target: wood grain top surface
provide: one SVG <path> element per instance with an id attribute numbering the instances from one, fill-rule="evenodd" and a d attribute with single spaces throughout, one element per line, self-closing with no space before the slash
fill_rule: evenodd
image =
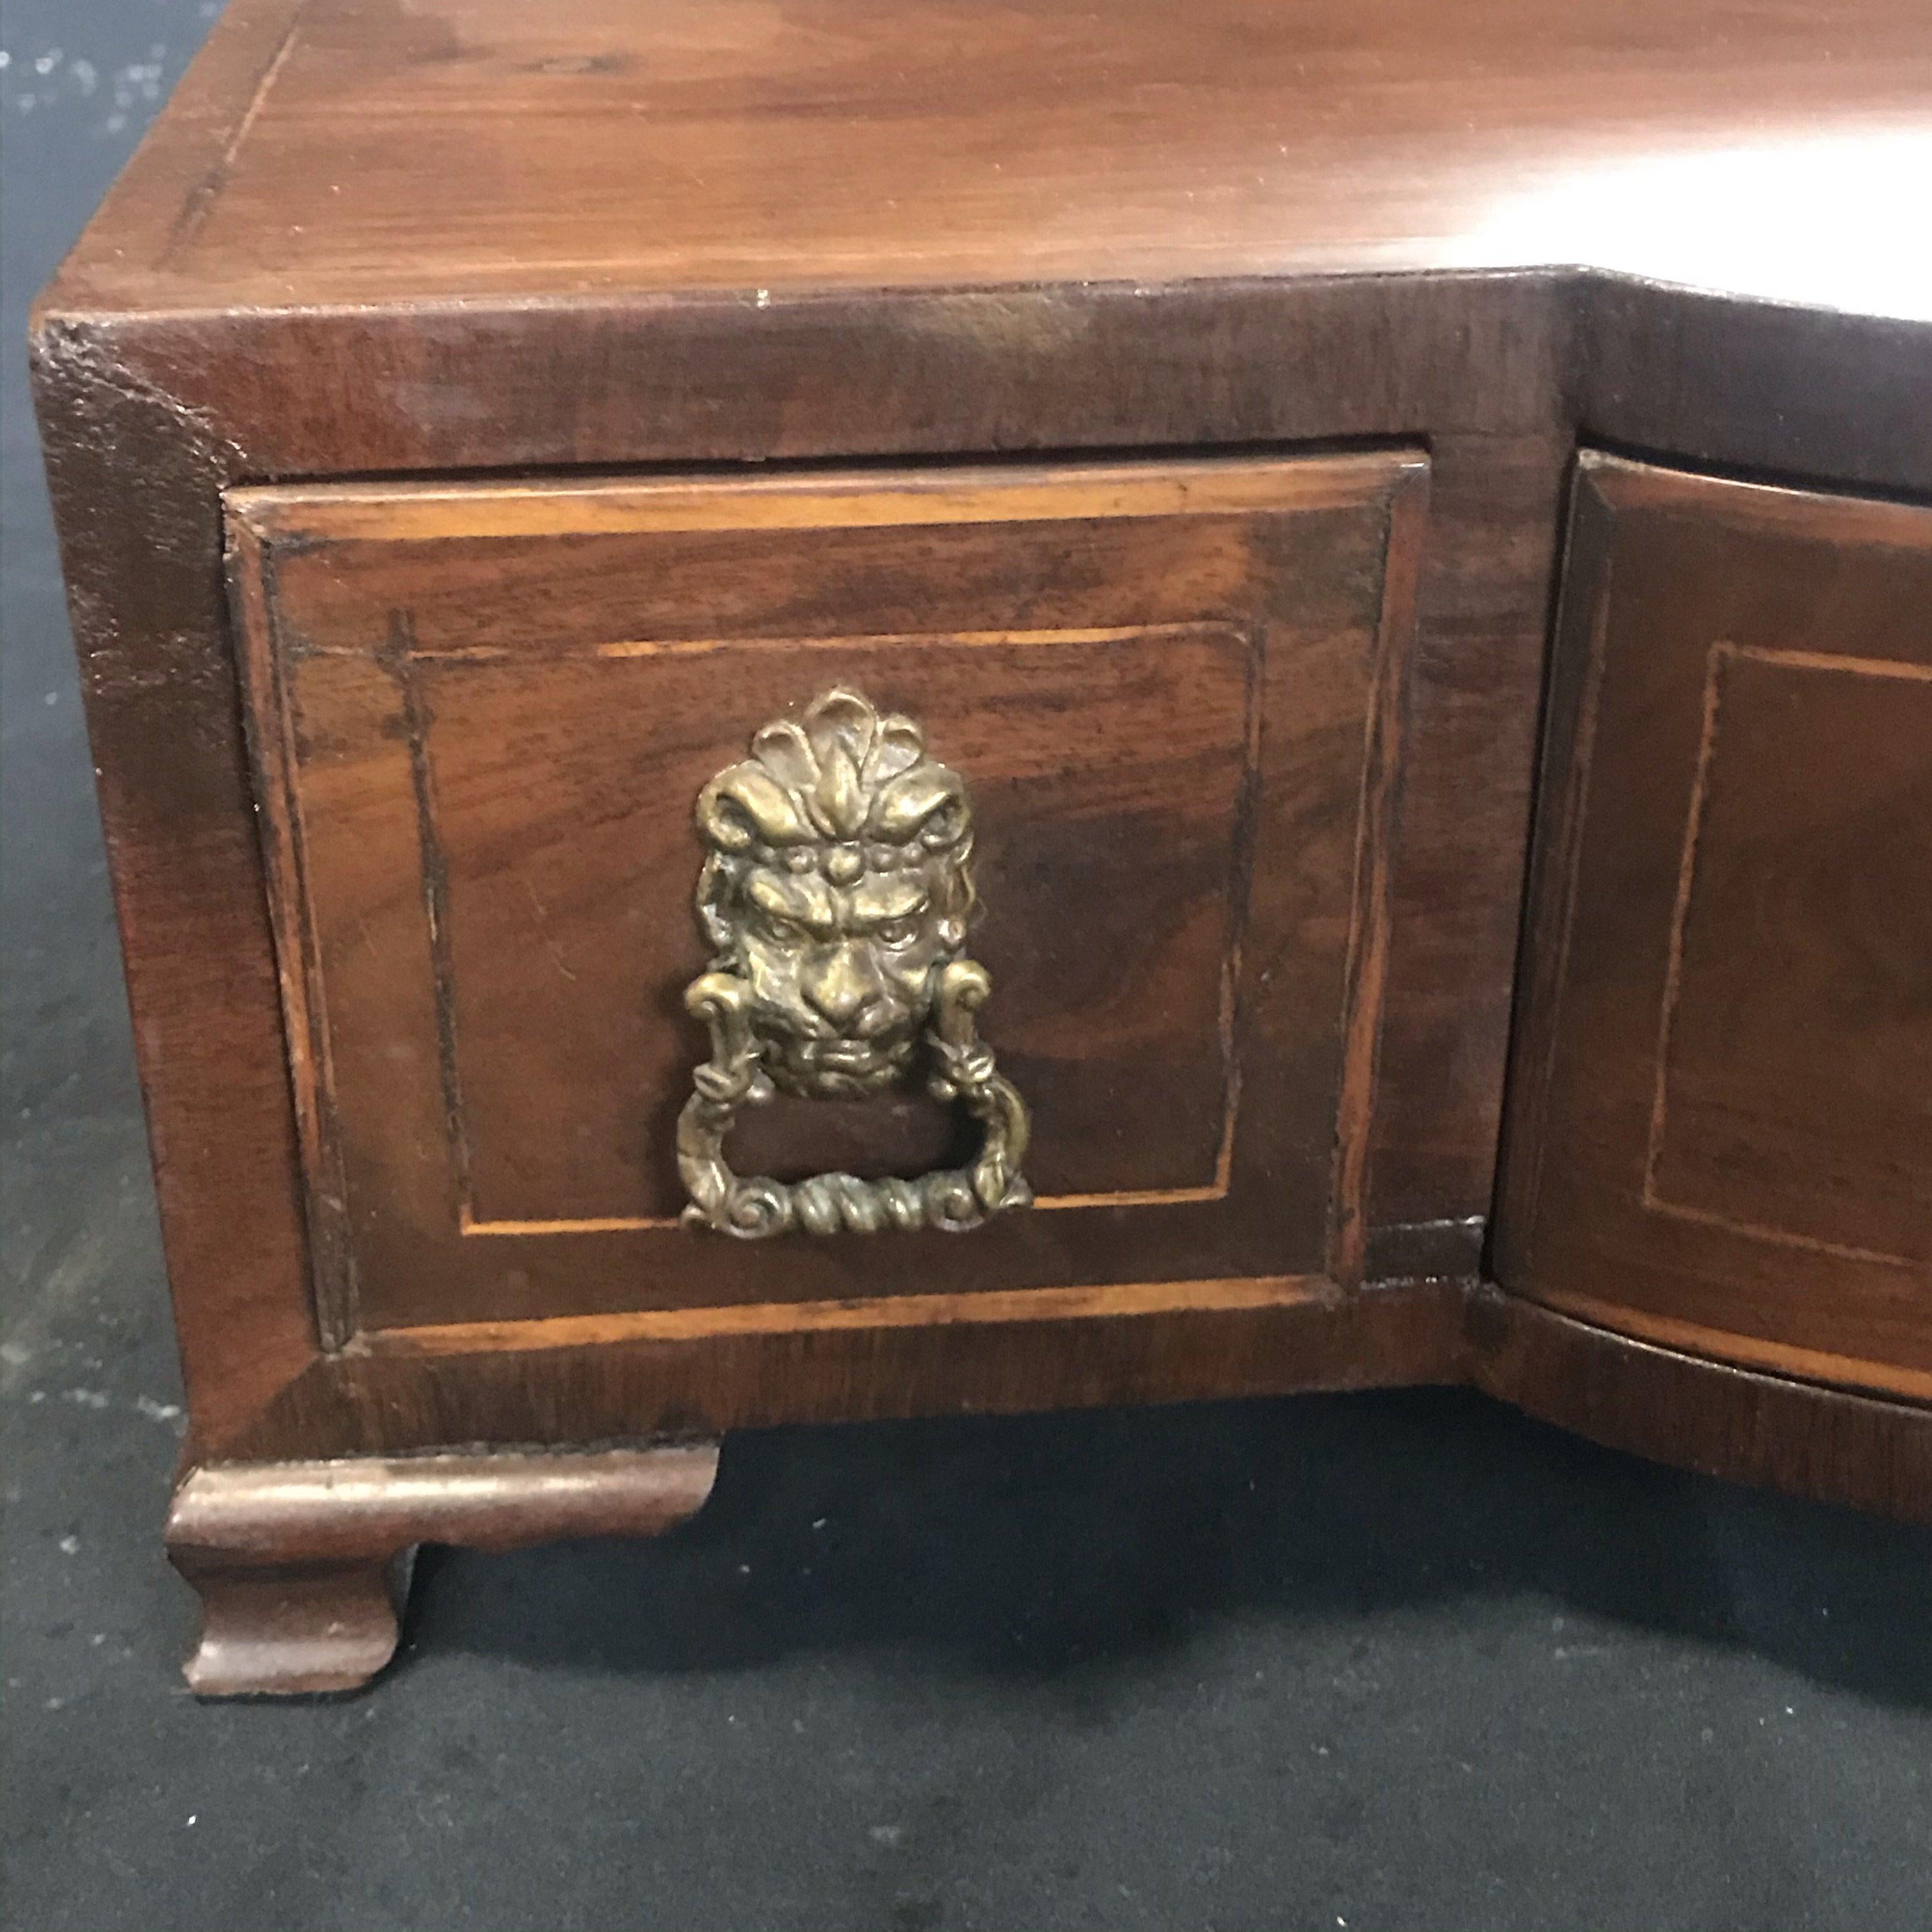
<path id="1" fill-rule="evenodd" d="M 237 0 L 45 298 L 52 313 L 121 313 L 742 294 L 750 305 L 812 290 L 1125 283 L 1576 265 L 1768 298 L 1916 319 L 1932 317 L 1932 257 L 1922 244 L 1932 158 L 1932 9 L 1917 0 Z"/>

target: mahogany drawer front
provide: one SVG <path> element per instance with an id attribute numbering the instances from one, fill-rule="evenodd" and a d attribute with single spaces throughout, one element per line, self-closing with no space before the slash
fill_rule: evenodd
<path id="1" fill-rule="evenodd" d="M 1358 1276 L 1360 1199 L 1385 918 L 1388 820 L 1426 464 L 1400 452 L 1330 458 L 532 484 L 314 485 L 230 493 L 233 584 L 303 1144 L 316 1291 L 324 1335 L 683 1306 L 1194 1278 Z M 681 996 L 707 960 L 692 900 L 703 859 L 693 801 L 764 722 L 842 686 L 911 719 L 973 794 L 979 908 L 969 943 L 992 977 L 982 1031 L 1034 1114 L 1027 1171 L 1037 1203 L 964 1233 L 788 1234 L 754 1244 L 681 1224 L 676 1125 L 705 1046 Z M 913 1092 L 842 1103 L 782 1099 L 746 1117 L 740 1169 L 917 1171 L 947 1156 L 961 1126 L 936 1103 Z"/>
<path id="2" fill-rule="evenodd" d="M 1925 1400 L 1932 1396 L 1932 509 L 1712 478 L 1591 455 L 1580 472 L 1558 632 L 1544 810 L 1496 1246 L 1502 1284 L 1591 1322 L 1694 1353 Z"/>

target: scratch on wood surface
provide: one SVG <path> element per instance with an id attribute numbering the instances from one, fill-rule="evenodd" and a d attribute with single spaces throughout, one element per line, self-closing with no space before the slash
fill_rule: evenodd
<path id="1" fill-rule="evenodd" d="M 167 266 L 195 236 L 209 214 L 237 156 L 296 45 L 301 24 L 299 11 L 289 25 L 251 91 L 248 101 L 217 159 L 190 189 L 160 256 L 160 266 Z"/>

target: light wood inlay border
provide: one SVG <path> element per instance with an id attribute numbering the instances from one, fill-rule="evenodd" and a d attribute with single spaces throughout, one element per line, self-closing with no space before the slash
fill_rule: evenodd
<path id="1" fill-rule="evenodd" d="M 1697 761 L 1672 911 L 1664 987 L 1654 1066 L 1654 1085 L 1640 1199 L 1646 1210 L 1733 1232 L 1748 1238 L 1844 1258 L 1903 1268 L 1913 1265 L 1905 1256 L 1828 1240 L 1670 1199 L 1658 1191 L 1658 1174 L 1667 1132 L 1670 1048 L 1681 1003 L 1685 934 L 1696 886 L 1697 863 L 1722 718 L 1724 680 L 1731 666 L 1743 661 L 1794 671 L 1831 673 L 1861 678 L 1932 682 L 1932 666 L 1826 652 L 1742 646 L 1722 639 L 1711 646 L 1707 658 Z"/>
<path id="2" fill-rule="evenodd" d="M 439 1047 L 459 1190 L 458 1234 L 464 1238 L 630 1232 L 678 1228 L 677 1216 L 493 1216 L 476 1213 L 472 1160 L 460 1075 L 453 959 L 448 952 L 449 892 L 430 737 L 430 712 L 416 689 L 418 664 L 700 655 L 730 650 L 922 648 L 941 644 L 1038 646 L 1138 642 L 1167 638 L 1220 636 L 1239 642 L 1245 665 L 1241 734 L 1243 764 L 1236 790 L 1246 800 L 1259 783 L 1261 640 L 1253 633 L 1221 622 L 1054 629 L 627 641 L 577 650 L 427 651 L 418 650 L 405 616 L 398 613 L 388 655 L 400 691 L 413 778 L 424 893 L 440 1024 Z M 1168 1188 L 1113 1190 L 1038 1196 L 1031 1204 L 1035 1211 L 1211 1202 L 1226 1198 L 1231 1184 L 1240 1088 L 1236 1040 L 1242 939 L 1246 920 L 1252 811 L 1235 812 L 1227 884 L 1228 928 L 1220 968 L 1217 1030 L 1223 1094 L 1221 1128 L 1210 1179 Z M 1371 838 L 1364 814 L 1363 863 L 1381 862 L 1382 838 Z M 1371 742 L 1380 742 L 1375 719 L 1371 720 Z"/>

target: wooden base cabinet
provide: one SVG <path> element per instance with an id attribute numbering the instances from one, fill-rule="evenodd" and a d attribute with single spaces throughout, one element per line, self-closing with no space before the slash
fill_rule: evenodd
<path id="1" fill-rule="evenodd" d="M 1383 50 L 1350 164 L 1290 128 L 1337 58 L 1305 11 L 1214 0 L 1204 59 L 1240 59 L 1244 86 L 1130 139 L 1106 103 L 1142 72 L 1188 91 L 1174 21 L 1130 8 L 1082 87 L 1030 92 L 1048 64 L 1086 58 L 1040 10 L 963 49 L 917 141 L 905 111 L 920 19 L 850 13 L 838 117 L 795 112 L 828 84 L 802 49 L 721 17 L 707 52 L 660 10 L 452 0 L 437 27 L 343 0 L 238 0 L 40 308 L 35 370 L 116 886 L 192 1420 L 167 1545 L 207 1610 L 189 1681 L 205 1694 L 348 1689 L 387 1660 L 414 1546 L 662 1531 L 700 1508 L 730 1430 L 778 1423 L 1460 1382 L 1643 1454 L 1897 1514 L 1932 1518 L 1932 326 L 1627 278 L 1580 203 L 1574 271 L 1519 266 L 1454 129 L 1506 126 L 1528 172 L 1600 153 L 1593 118 L 1648 127 L 1668 166 L 1674 74 L 1722 92 L 1737 23 L 1700 6 L 1623 10 L 1658 58 L 1637 76 L 1554 9 L 1517 50 L 1577 116 L 1423 110 L 1492 68 L 1474 7 Z M 1814 117 L 1858 104 L 1788 19 L 1765 9 L 1765 54 Z M 1932 70 L 1932 32 L 1864 0 L 1889 73 Z"/>

